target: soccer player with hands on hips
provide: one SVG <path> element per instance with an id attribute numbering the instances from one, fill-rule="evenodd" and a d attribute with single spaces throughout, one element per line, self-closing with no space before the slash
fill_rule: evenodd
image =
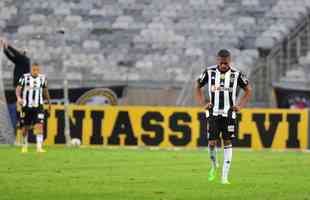
<path id="1" fill-rule="evenodd" d="M 251 96 L 252 90 L 249 82 L 244 73 L 230 66 L 231 60 L 231 56 L 229 50 L 223 49 L 217 53 L 217 64 L 206 68 L 197 80 L 195 88 L 195 94 L 197 102 L 205 109 L 208 126 L 208 145 L 211 162 L 211 168 L 208 175 L 208 180 L 213 181 L 216 176 L 217 162 L 216 149 L 217 141 L 221 138 L 223 140 L 224 148 L 224 155 L 221 182 L 224 184 L 229 184 L 228 177 L 230 167 L 232 159 L 232 139 L 236 137 L 237 121 L 237 113 L 244 107 L 245 107 Z M 238 88 L 242 88 L 244 91 L 243 95 L 237 103 L 237 96 Z M 207 87 L 209 99 L 206 103 L 203 87 Z"/>
<path id="2" fill-rule="evenodd" d="M 33 131 L 36 136 L 37 146 L 37 152 L 41 153 L 46 151 L 42 148 L 43 142 L 43 129 L 45 116 L 43 107 L 45 98 L 49 106 L 48 108 L 50 112 L 50 98 L 47 85 L 47 80 L 44 74 L 40 74 L 40 67 L 38 63 L 33 63 L 31 67 L 31 72 L 23 75 L 20 79 L 16 88 L 16 94 L 17 102 L 21 105 L 20 120 L 22 131 L 23 138 L 22 145 L 22 153 L 28 152 L 28 133 L 31 128 L 33 128 Z"/>

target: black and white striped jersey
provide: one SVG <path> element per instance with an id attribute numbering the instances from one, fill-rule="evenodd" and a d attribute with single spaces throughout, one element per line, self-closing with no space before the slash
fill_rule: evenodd
<path id="1" fill-rule="evenodd" d="M 236 69 L 231 68 L 226 72 L 223 73 L 219 70 L 217 65 L 207 67 L 207 68 L 199 77 L 197 81 L 200 88 L 206 85 L 208 90 L 209 99 L 213 106 L 214 107 L 207 112 L 207 115 L 220 116 L 236 118 L 236 113 L 232 109 L 233 106 L 236 105 L 237 91 L 239 87 L 244 88 L 249 84 L 249 82 L 244 73 L 243 73 Z"/>
<path id="2" fill-rule="evenodd" d="M 30 74 L 31 73 L 25 73 L 19 80 L 19 81 L 18 85 L 22 87 L 21 93 L 21 97 L 23 100 L 23 107 L 33 108 L 37 108 L 42 106 L 44 104 L 43 97 L 43 89 L 47 87 L 47 80 L 45 76 L 46 75 L 40 74 L 35 77 Z"/>

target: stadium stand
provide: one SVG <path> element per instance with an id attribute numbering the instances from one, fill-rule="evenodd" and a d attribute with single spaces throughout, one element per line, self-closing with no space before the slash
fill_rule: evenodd
<path id="1" fill-rule="evenodd" d="M 255 84 L 256 88 L 254 90 L 257 102 L 266 102 L 265 106 L 274 106 L 271 101 L 272 93 L 265 90 L 273 85 L 284 85 L 287 87 L 304 88 L 302 81 L 292 81 L 297 71 L 304 70 L 308 71 L 309 66 L 305 65 L 305 56 L 306 56 L 310 46 L 310 34 L 309 14 L 310 2 L 302 0 L 297 1 L 279 0 L 271 10 L 265 17 L 266 30 L 256 39 L 256 46 L 260 53 L 260 58 L 258 62 L 257 67 L 254 71 L 256 75 L 255 80 Z M 308 79 L 301 79 L 306 83 Z"/>
<path id="2" fill-rule="evenodd" d="M 153 83 L 177 83 L 179 87 L 183 87 L 183 93 L 191 89 L 189 80 L 196 76 L 201 70 L 203 65 L 213 64 L 216 51 L 221 48 L 229 48 L 232 52 L 235 66 L 250 76 L 255 75 L 262 62 L 258 49 L 271 49 L 283 40 L 308 14 L 309 2 L 305 0 L 292 1 L 288 0 L 188 0 L 163 0 L 159 1 L 145 0 L 107 0 L 103 1 L 95 0 L 82 1 L 78 0 L 32 0 L 26 1 L 12 0 L 0 1 L 0 26 L 5 37 L 12 41 L 16 41 L 17 46 L 26 46 L 30 51 L 32 57 L 43 65 L 45 71 L 49 76 L 53 87 L 59 86 L 63 77 L 60 73 L 63 69 L 62 65 L 66 66 L 71 84 L 78 86 L 92 82 L 97 84 L 106 83 Z M 265 96 L 262 85 L 257 95 L 257 101 L 267 101 L 259 96 Z M 7 84 L 11 78 L 8 72 L 10 68 L 6 66 L 4 76 Z M 55 32 L 63 27 L 67 30 L 64 37 Z M 181 104 L 190 104 L 191 100 L 184 97 Z"/>

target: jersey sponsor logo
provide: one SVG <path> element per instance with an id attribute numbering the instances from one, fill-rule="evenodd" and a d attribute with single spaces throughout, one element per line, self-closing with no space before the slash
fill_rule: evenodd
<path id="1" fill-rule="evenodd" d="M 26 86 L 25 85 L 24 90 L 33 90 L 41 88 L 38 86 L 40 85 L 35 85 L 31 86 Z"/>
<path id="2" fill-rule="evenodd" d="M 225 111 L 223 109 L 219 109 L 216 113 L 215 111 L 214 114 L 219 115 L 225 115 Z"/>
<path id="3" fill-rule="evenodd" d="M 211 90 L 212 92 L 219 91 L 227 91 L 232 92 L 233 90 L 233 88 L 226 87 L 222 86 L 217 86 L 213 85 L 211 86 Z"/>

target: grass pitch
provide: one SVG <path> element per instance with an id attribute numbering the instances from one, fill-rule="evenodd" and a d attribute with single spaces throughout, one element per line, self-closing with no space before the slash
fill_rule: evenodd
<path id="1" fill-rule="evenodd" d="M 117 200 L 194 200 L 226 199 L 267 200 L 286 199 L 303 200 L 310 199 L 310 154 L 298 152 L 273 152 L 269 150 L 259 151 L 234 150 L 230 177 L 231 185 L 220 185 L 220 169 L 217 178 L 214 182 L 207 182 L 207 173 L 210 165 L 207 150 L 186 150 L 172 151 L 164 150 L 88 148 L 72 149 L 58 147 L 50 148 L 46 154 L 36 154 L 32 148 L 28 154 L 21 154 L 19 148 L 11 147 L 0 147 L 0 200 L 33 200 L 37 199 L 44 200 L 80 200 L 84 199 Z M 219 157 L 222 162 L 222 150 Z"/>

